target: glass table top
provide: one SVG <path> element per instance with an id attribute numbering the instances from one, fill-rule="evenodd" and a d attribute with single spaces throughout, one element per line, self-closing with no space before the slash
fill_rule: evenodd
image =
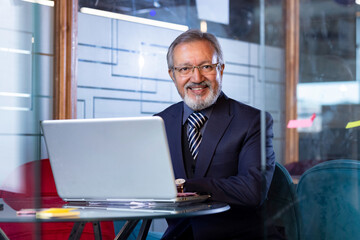
<path id="1" fill-rule="evenodd" d="M 36 200 L 32 199 L 11 200 L 7 199 L 0 199 L 0 203 L 3 207 L 0 207 L 0 222 L 53 222 L 96 221 L 130 220 L 133 219 L 143 219 L 189 217 L 212 214 L 218 213 L 226 211 L 231 208 L 227 204 L 221 203 L 196 203 L 180 206 L 161 205 L 137 204 L 106 205 L 86 206 L 73 206 L 59 202 L 55 202 L 52 204 L 46 204 L 46 208 L 34 208 L 30 206 L 35 206 Z M 49 210 L 50 207 L 52 212 L 72 212 L 75 214 L 65 214 L 58 217 L 45 216 L 40 211 Z M 42 202 L 46 201 L 51 202 L 51 198 L 41 198 Z"/>

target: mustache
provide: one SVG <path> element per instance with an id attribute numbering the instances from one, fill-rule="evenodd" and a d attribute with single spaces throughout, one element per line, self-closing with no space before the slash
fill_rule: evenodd
<path id="1" fill-rule="evenodd" d="M 194 83 L 190 82 L 186 84 L 185 83 L 185 88 L 191 88 L 203 86 L 211 88 L 211 84 L 207 81 L 204 81 L 200 83 Z"/>

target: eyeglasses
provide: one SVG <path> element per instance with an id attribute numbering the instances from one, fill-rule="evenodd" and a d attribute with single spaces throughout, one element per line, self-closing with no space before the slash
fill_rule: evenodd
<path id="1" fill-rule="evenodd" d="M 181 76 L 188 76 L 192 74 L 193 73 L 195 68 L 197 68 L 201 74 L 209 74 L 213 72 L 215 70 L 219 63 L 214 63 L 216 64 L 205 64 L 198 66 L 189 66 L 177 67 L 173 67 L 174 70 Z"/>

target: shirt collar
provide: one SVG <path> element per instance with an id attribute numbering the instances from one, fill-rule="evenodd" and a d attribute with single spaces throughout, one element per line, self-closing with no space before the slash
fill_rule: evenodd
<path id="1" fill-rule="evenodd" d="M 186 102 L 183 102 L 184 107 L 183 110 L 183 122 L 182 120 L 183 125 L 185 124 L 188 118 L 194 111 L 195 110 L 193 110 L 184 103 Z M 207 119 L 209 119 L 212 112 L 213 106 L 212 104 L 211 106 L 207 108 L 200 111 L 201 113 L 207 117 Z"/>

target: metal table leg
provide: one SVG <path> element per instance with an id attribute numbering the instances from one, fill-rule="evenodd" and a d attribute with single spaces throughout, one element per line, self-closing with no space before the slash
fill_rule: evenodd
<path id="1" fill-rule="evenodd" d="M 100 223 L 100 222 L 94 222 L 92 223 L 94 232 L 94 236 L 96 240 L 102 240 L 101 228 Z"/>
<path id="2" fill-rule="evenodd" d="M 144 219 L 141 226 L 139 233 L 137 237 L 137 240 L 146 240 L 148 233 L 152 220 L 150 219 Z"/>
<path id="3" fill-rule="evenodd" d="M 124 225 L 115 238 L 115 240 L 125 240 L 129 237 L 131 233 L 134 229 L 139 221 L 140 220 L 128 220 Z"/>
<path id="4" fill-rule="evenodd" d="M 80 239 L 82 233 L 85 225 L 87 223 L 85 222 L 75 222 L 69 237 L 68 239 L 71 240 L 76 240 Z"/>
<path id="5" fill-rule="evenodd" d="M 9 240 L 9 239 L 0 227 L 0 240 Z"/>

